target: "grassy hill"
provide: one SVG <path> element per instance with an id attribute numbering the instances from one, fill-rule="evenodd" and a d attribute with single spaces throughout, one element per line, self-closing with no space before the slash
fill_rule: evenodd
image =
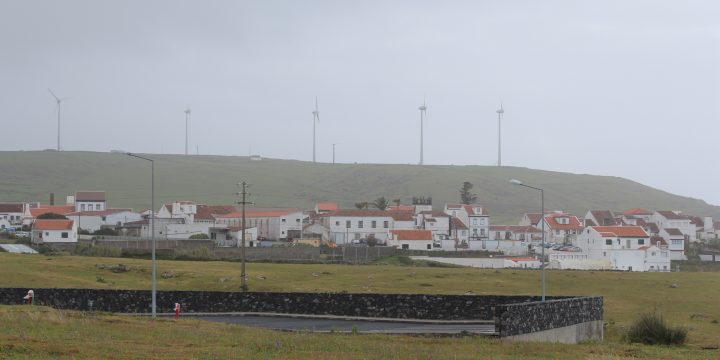
<path id="1" fill-rule="evenodd" d="M 463 181 L 473 182 L 479 202 L 489 207 L 493 223 L 515 223 L 525 211 L 539 211 L 539 194 L 528 189 L 511 186 L 507 181 L 513 177 L 546 189 L 546 210 L 561 209 L 582 215 L 589 209 L 621 210 L 636 207 L 652 209 L 679 209 L 691 214 L 720 217 L 720 207 L 710 205 L 701 200 L 675 195 L 622 178 L 564 173 L 513 167 L 475 166 L 431 166 L 363 164 L 332 164 L 270 159 L 252 162 L 246 157 L 224 156 L 147 155 L 155 159 L 156 175 L 156 209 L 161 203 L 176 200 L 191 200 L 216 204 L 230 204 L 236 201 L 237 183 L 244 180 L 252 184 L 250 191 L 257 206 L 287 206 L 311 208 L 316 201 L 335 201 L 344 207 L 352 207 L 355 202 L 370 201 L 381 196 L 409 203 L 412 196 L 432 196 L 435 206 L 439 208 L 445 203 L 459 201 L 458 191 Z M 92 152 L 22 152 L 0 152 L 0 201 L 48 201 L 50 193 L 55 193 L 57 202 L 64 202 L 64 197 L 78 190 L 104 190 L 108 192 L 108 204 L 113 207 L 132 207 L 138 210 L 150 207 L 150 164 L 121 154 Z"/>

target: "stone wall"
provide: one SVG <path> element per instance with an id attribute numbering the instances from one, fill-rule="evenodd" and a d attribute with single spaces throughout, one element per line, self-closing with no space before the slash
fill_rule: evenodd
<path id="1" fill-rule="evenodd" d="M 159 291 L 157 297 L 157 312 L 171 312 L 176 302 L 180 303 L 184 312 L 261 312 L 326 315 L 448 320 L 492 320 L 496 318 L 498 309 L 503 309 L 503 324 L 508 323 L 507 329 L 524 329 L 521 324 L 515 324 L 516 316 L 530 312 L 534 307 L 502 308 L 510 306 L 505 304 L 531 302 L 535 303 L 540 298 L 529 296 L 426 295 L 414 294 L 359 294 L 335 293 L 210 292 L 202 291 Z M 36 304 L 66 309 L 103 311 L 125 313 L 150 313 L 151 291 L 136 290 L 56 289 L 50 289 L 33 289 L 36 296 Z M 26 294 L 28 289 L 20 288 L 0 288 L 0 304 L 23 304 L 22 297 Z M 562 307 L 565 311 L 569 307 Z"/>
<path id="2" fill-rule="evenodd" d="M 501 337 L 531 333 L 596 321 L 601 321 L 603 317 L 603 297 L 577 297 L 576 298 L 554 299 L 548 299 L 544 302 L 538 301 L 521 303 L 501 304 L 495 307 L 495 317 L 496 327 Z"/>

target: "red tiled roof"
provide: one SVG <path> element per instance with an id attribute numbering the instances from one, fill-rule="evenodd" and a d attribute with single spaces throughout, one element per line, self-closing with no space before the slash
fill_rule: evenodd
<path id="1" fill-rule="evenodd" d="M 679 215 L 671 211 L 657 211 L 657 213 L 669 220 L 688 220 L 685 216 Z"/>
<path id="2" fill-rule="evenodd" d="M 412 221 L 414 220 L 412 212 L 396 211 L 388 211 L 387 213 L 392 217 L 394 221 Z"/>
<path id="3" fill-rule="evenodd" d="M 591 214 L 596 221 L 596 225 L 600 226 L 609 226 L 620 225 L 613 216 L 609 210 L 595 210 L 590 212 Z M 606 224 L 607 221 L 607 225 Z"/>
<path id="4" fill-rule="evenodd" d="M 392 217 L 392 213 L 393 214 L 397 212 L 390 212 L 381 210 L 363 209 L 340 209 L 335 211 L 322 215 L 322 217 Z"/>
<path id="5" fill-rule="evenodd" d="M 1 204 L 0 205 L 0 213 L 22 213 L 24 210 L 24 204 L 20 203 L 19 204 L 15 203 L 3 203 Z"/>
<path id="6" fill-rule="evenodd" d="M 591 228 L 598 232 L 604 237 L 649 237 L 649 235 L 644 231 L 642 227 L 638 226 L 592 226 Z"/>
<path id="7" fill-rule="evenodd" d="M 452 228 L 459 229 L 461 230 L 468 229 L 467 227 L 461 220 L 456 217 L 452 217 L 451 220 L 451 224 Z"/>
<path id="8" fill-rule="evenodd" d="M 33 225 L 33 229 L 38 230 L 71 230 L 73 226 L 73 221 L 65 219 L 41 219 L 35 221 Z"/>
<path id="9" fill-rule="evenodd" d="M 532 257 L 514 257 L 509 259 L 516 262 L 523 261 L 540 261 Z"/>
<path id="10" fill-rule="evenodd" d="M 578 229 L 582 229 L 583 227 L 576 216 L 567 214 L 550 214 L 545 216 L 545 219 L 549 228 L 553 230 L 563 230 Z M 560 218 L 568 218 L 568 224 L 561 224 L 556 220 Z"/>
<path id="11" fill-rule="evenodd" d="M 67 216 L 105 216 L 117 213 L 124 212 L 132 212 L 132 209 L 122 209 L 118 208 L 116 209 L 109 209 L 98 211 L 85 211 L 75 212 L 64 214 Z"/>
<path id="12" fill-rule="evenodd" d="M 425 241 L 432 240 L 432 231 L 428 230 L 390 230 L 390 232 L 393 236 L 397 236 L 397 240 L 421 240 Z"/>
<path id="13" fill-rule="evenodd" d="M 334 202 L 320 202 L 316 204 L 316 208 L 320 211 L 334 211 L 339 209 L 338 204 Z"/>
<path id="14" fill-rule="evenodd" d="M 196 212 L 194 216 L 194 220 L 207 220 L 214 221 L 215 219 L 207 205 L 197 205 L 196 208 Z"/>
<path id="15" fill-rule="evenodd" d="M 529 219 L 532 225 L 540 222 L 541 218 L 542 217 L 540 213 L 529 213 L 525 214 Z"/>
<path id="16" fill-rule="evenodd" d="M 632 215 L 652 215 L 652 213 L 645 209 L 639 208 L 632 208 L 634 209 L 630 209 L 623 211 L 623 214 Z"/>
<path id="17" fill-rule="evenodd" d="M 537 228 L 532 226 L 510 225 L 490 225 L 490 231 L 509 231 L 519 233 L 541 233 L 541 230 Z"/>
<path id="18" fill-rule="evenodd" d="M 76 208 L 72 205 L 65 205 L 57 206 L 43 205 L 42 207 L 30 209 L 31 215 L 33 218 L 37 218 L 39 216 L 43 214 L 50 213 L 55 213 L 63 215 L 73 212 Z"/>
<path id="19" fill-rule="evenodd" d="M 207 205 L 208 208 L 211 214 L 216 215 L 223 215 L 231 213 L 237 211 L 237 210 L 234 206 L 230 205 Z"/>
<path id="20" fill-rule="evenodd" d="M 105 191 L 81 191 L 75 193 L 75 202 L 82 201 L 102 202 L 106 201 L 106 195 Z"/>
<path id="21" fill-rule="evenodd" d="M 684 236 L 680 230 L 676 228 L 665 228 L 664 230 L 668 235 L 675 236 Z"/>
<path id="22" fill-rule="evenodd" d="M 246 210 L 245 215 L 246 218 L 272 217 L 279 217 L 287 215 L 293 213 L 302 212 L 298 209 L 271 209 L 257 210 Z M 218 216 L 218 218 L 242 218 L 242 212 L 233 212 L 225 215 Z"/>

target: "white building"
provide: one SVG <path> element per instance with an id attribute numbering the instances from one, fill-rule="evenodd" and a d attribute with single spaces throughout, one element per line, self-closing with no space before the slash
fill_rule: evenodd
<path id="1" fill-rule="evenodd" d="M 31 240 L 34 244 L 53 243 L 70 243 L 77 242 L 77 226 L 72 220 L 64 219 L 39 219 L 34 222 L 31 235 Z"/>
<path id="2" fill-rule="evenodd" d="M 80 191 L 76 192 L 74 197 L 69 197 L 68 205 L 74 205 L 74 212 L 89 211 L 101 211 L 106 209 L 106 193 L 103 191 Z"/>
<path id="3" fill-rule="evenodd" d="M 684 253 L 685 247 L 686 236 L 678 229 L 674 228 L 662 228 L 660 231 L 659 236 L 663 238 L 668 245 L 670 252 L 671 260 L 688 260 Z"/>
<path id="4" fill-rule="evenodd" d="M 22 203 L 0 203 L 0 229 L 21 226 L 23 217 L 26 211 L 26 209 L 30 205 Z"/>
<path id="5" fill-rule="evenodd" d="M 585 226 L 618 226 L 623 224 L 618 222 L 612 212 L 608 210 L 592 210 L 587 212 L 584 218 Z"/>
<path id="6" fill-rule="evenodd" d="M 433 250 L 434 242 L 432 231 L 428 230 L 390 230 L 388 236 L 387 245 L 396 247 L 401 249 L 412 250 Z"/>
<path id="7" fill-rule="evenodd" d="M 589 226 L 578 235 L 574 244 L 579 247 L 588 255 L 588 259 L 595 259 L 606 260 L 610 262 L 611 269 L 630 271 L 670 271 L 670 252 L 666 247 L 650 244 L 650 236 L 640 226 Z"/>
<path id="8" fill-rule="evenodd" d="M 696 227 L 689 218 L 676 212 L 670 211 L 657 211 L 652 215 L 652 220 L 661 230 L 671 228 L 677 229 L 689 240 L 696 240 L 697 231 Z"/>
<path id="9" fill-rule="evenodd" d="M 297 209 L 258 209 L 255 208 L 245 211 L 245 227 L 248 228 L 254 227 L 258 229 L 258 240 L 286 240 L 299 238 L 303 224 L 304 215 L 302 211 Z M 242 213 L 237 211 L 228 214 L 217 216 L 217 223 L 226 225 L 230 227 L 241 227 L 242 219 Z"/>
<path id="10" fill-rule="evenodd" d="M 242 233 L 240 227 L 232 227 L 220 226 L 218 227 L 213 227 L 209 229 L 210 239 L 215 241 L 218 247 L 242 247 Z M 259 247 L 260 243 L 257 239 L 258 235 L 257 228 L 254 227 L 245 229 L 245 247 Z"/>
<path id="11" fill-rule="evenodd" d="M 583 230 L 583 226 L 577 217 L 573 215 L 562 213 L 564 212 L 554 212 L 545 215 L 544 218 L 545 224 L 546 242 L 565 243 L 572 243 L 576 236 Z"/>
<path id="12" fill-rule="evenodd" d="M 108 209 L 100 211 L 85 211 L 69 213 L 65 215 L 68 219 L 72 220 L 76 223 L 78 228 L 92 232 L 99 230 L 104 226 L 107 227 L 120 227 L 129 222 L 133 222 L 142 220 L 142 216 L 138 213 L 133 212 L 132 209 Z"/>
<path id="13" fill-rule="evenodd" d="M 394 229 L 394 220 L 393 215 L 398 213 L 379 210 L 365 210 L 346 209 L 335 211 L 325 214 L 320 217 L 321 224 L 330 230 L 330 240 L 338 244 L 348 244 L 366 239 L 373 236 L 380 244 L 386 243 L 388 236 L 388 231 Z"/>

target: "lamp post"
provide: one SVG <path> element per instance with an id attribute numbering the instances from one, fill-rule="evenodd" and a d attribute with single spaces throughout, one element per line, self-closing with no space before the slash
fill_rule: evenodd
<path id="1" fill-rule="evenodd" d="M 150 224 L 151 240 L 152 284 L 151 294 L 152 298 L 152 317 L 156 318 L 156 300 L 157 296 L 156 281 L 156 245 L 154 227 L 155 214 L 154 213 L 155 204 L 154 189 L 154 160 L 131 153 L 126 153 L 129 156 L 148 161 L 151 163 L 151 213 Z"/>
<path id="2" fill-rule="evenodd" d="M 540 188 L 524 184 L 521 180 L 511 179 L 510 182 L 513 185 L 521 186 L 540 191 L 541 195 L 541 229 L 542 233 L 541 254 L 541 298 L 544 303 L 545 300 L 545 261 L 544 257 L 545 241 L 544 203 L 544 190 Z"/>

